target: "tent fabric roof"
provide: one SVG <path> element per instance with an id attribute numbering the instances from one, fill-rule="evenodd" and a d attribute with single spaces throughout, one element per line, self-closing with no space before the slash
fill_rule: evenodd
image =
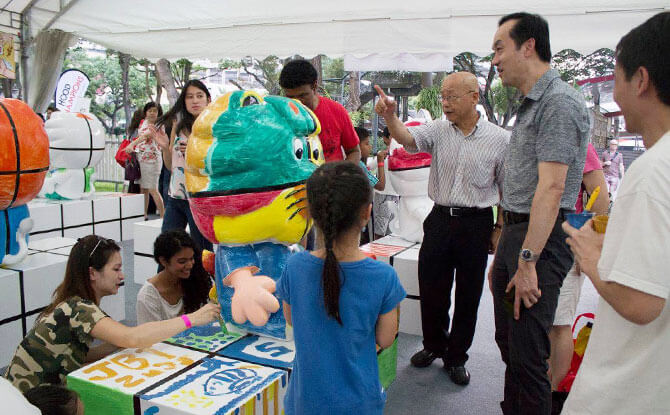
<path id="1" fill-rule="evenodd" d="M 202 0 L 195 2 L 180 0 L 55 0 L 33 0 L 29 13 L 32 36 L 49 24 L 49 29 L 60 29 L 112 49 L 145 58 L 207 58 L 212 59 L 275 55 L 282 57 L 298 54 L 305 56 L 324 54 L 330 56 L 407 53 L 425 54 L 436 53 L 457 54 L 464 51 L 485 55 L 491 53 L 491 41 L 500 17 L 508 13 L 523 10 L 543 15 L 549 21 L 552 49 L 554 53 L 566 48 L 588 53 L 603 47 L 613 48 L 622 35 L 658 12 L 670 9 L 670 0 L 501 0 L 425 0 L 416 3 L 388 0 L 340 0 L 336 1 L 274 0 L 237 1 L 225 0 Z M 0 0 L 5 2 L 10 1 L 9 7 L 26 5 L 27 0 Z"/>

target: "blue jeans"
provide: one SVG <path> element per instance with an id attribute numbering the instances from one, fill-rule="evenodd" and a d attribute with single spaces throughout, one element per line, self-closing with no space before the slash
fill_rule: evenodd
<path id="1" fill-rule="evenodd" d="M 212 251 L 212 243 L 203 236 L 200 231 L 195 222 L 187 200 L 183 199 L 177 199 L 169 196 L 166 201 L 165 213 L 162 224 L 161 232 L 164 232 L 168 230 L 178 229 L 185 230 L 187 223 L 190 229 L 190 234 L 192 238 L 201 249 L 206 249 Z"/>

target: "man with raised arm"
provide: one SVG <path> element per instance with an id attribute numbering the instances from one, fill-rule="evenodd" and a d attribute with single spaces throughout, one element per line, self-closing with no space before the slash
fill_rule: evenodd
<path id="1" fill-rule="evenodd" d="M 499 203 L 504 152 L 509 139 L 509 133 L 484 119 L 476 110 L 479 94 L 478 81 L 472 73 L 458 72 L 445 77 L 441 91 L 442 108 L 448 120 L 435 120 L 423 125 L 407 128 L 396 115 L 396 103 L 386 95 L 379 86 L 374 86 L 381 97 L 374 110 L 384 118 L 391 135 L 410 152 L 426 152 L 432 155 L 427 195 L 436 203 L 424 223 L 424 236 L 419 255 L 418 272 L 424 348 L 410 359 L 415 367 L 427 367 L 437 358 L 443 358 L 445 368 L 454 384 L 465 385 L 469 384 L 470 374 L 464 367 L 468 357 L 467 352 L 473 340 L 489 251 L 494 250 L 500 235 L 500 220 L 494 227 L 492 206 Z M 455 307 L 453 321 L 450 326 L 451 289 L 456 280 Z"/>

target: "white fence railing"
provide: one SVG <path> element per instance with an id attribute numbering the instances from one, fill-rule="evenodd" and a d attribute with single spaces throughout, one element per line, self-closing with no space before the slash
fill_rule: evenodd
<path id="1" fill-rule="evenodd" d="M 104 154 L 102 160 L 95 166 L 96 170 L 97 181 L 103 182 L 114 183 L 116 191 L 123 191 L 125 183 L 124 178 L 124 169 L 116 162 L 115 157 L 117 151 L 120 144 L 123 139 L 123 136 L 112 136 L 108 135 L 106 138 Z"/>

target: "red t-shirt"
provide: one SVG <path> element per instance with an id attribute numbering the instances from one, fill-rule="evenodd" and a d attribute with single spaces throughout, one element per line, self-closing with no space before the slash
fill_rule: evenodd
<path id="1" fill-rule="evenodd" d="M 326 162 L 336 161 L 344 159 L 342 149 L 349 150 L 355 147 L 359 144 L 359 140 L 352 123 L 346 110 L 342 105 L 326 97 L 319 96 L 319 102 L 314 112 L 318 119 L 321 125 L 321 132 L 319 136 L 324 152 Z"/>
<path id="2" fill-rule="evenodd" d="M 603 170 L 597 153 L 593 145 L 589 143 L 587 148 L 587 152 L 583 172 L 583 174 L 596 170 Z M 583 210 L 583 187 L 579 192 L 575 207 L 577 213 L 581 213 Z M 601 191 L 606 191 L 606 189 L 601 189 Z"/>

